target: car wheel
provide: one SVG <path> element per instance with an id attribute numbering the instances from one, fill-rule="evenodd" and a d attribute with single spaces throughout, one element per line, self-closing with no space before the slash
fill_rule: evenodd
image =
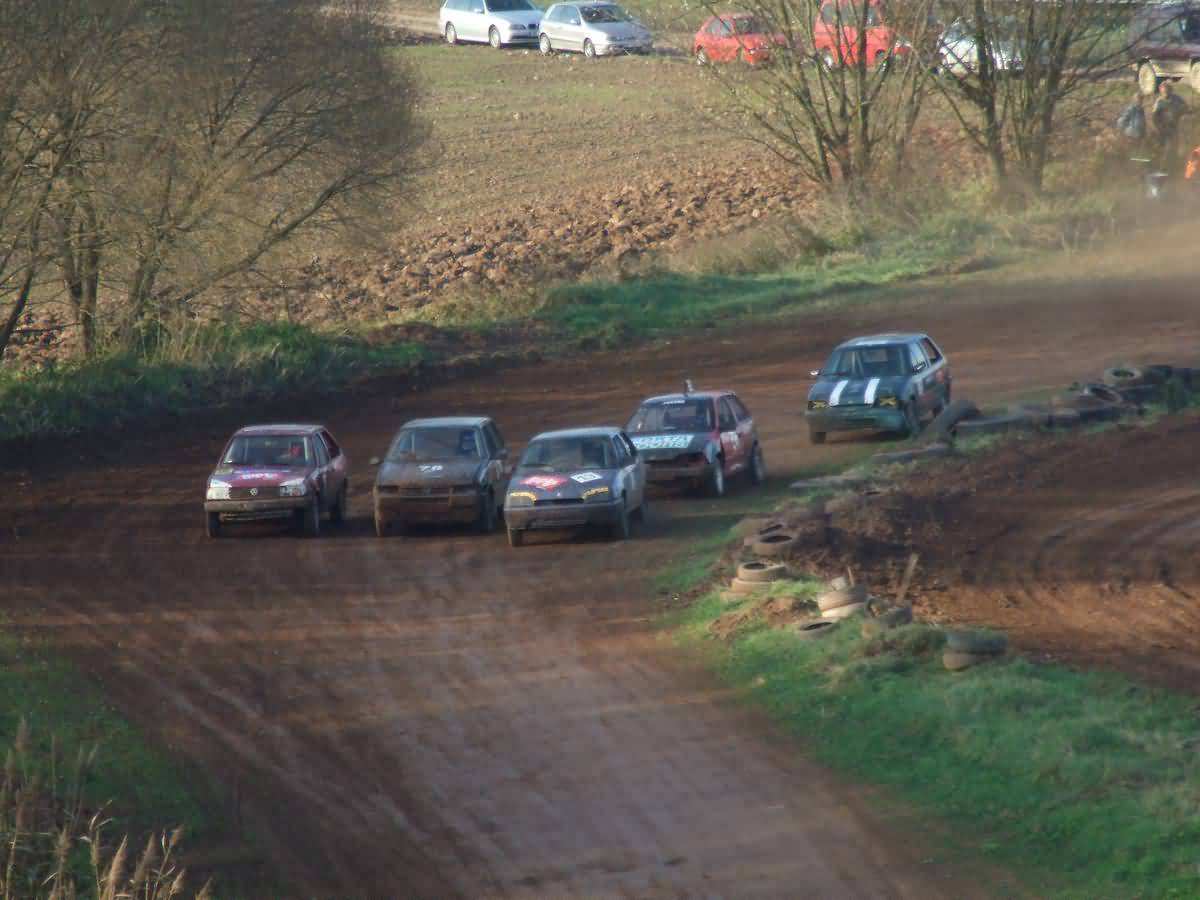
<path id="1" fill-rule="evenodd" d="M 332 524 L 340 525 L 344 523 L 347 517 L 348 495 L 348 483 L 344 483 L 339 493 L 338 498 L 334 505 L 330 511 L 330 520 Z"/>
<path id="2" fill-rule="evenodd" d="M 750 480 L 753 485 L 761 485 L 765 480 L 766 476 L 765 459 L 760 445 L 756 444 L 753 451 L 750 469 Z"/>
<path id="3" fill-rule="evenodd" d="M 891 60 L 887 53 L 881 50 L 876 53 L 874 60 L 876 68 L 885 72 L 890 64 Z"/>
<path id="4" fill-rule="evenodd" d="M 444 36 L 447 44 L 452 45 L 457 44 L 457 37 L 456 30 L 453 24 L 447 23 Z"/>
<path id="5" fill-rule="evenodd" d="M 319 498 L 314 497 L 313 500 L 305 510 L 301 511 L 302 532 L 307 537 L 314 538 L 318 536 L 320 532 L 321 518 Z"/>
<path id="6" fill-rule="evenodd" d="M 921 432 L 921 425 L 919 416 L 916 409 L 915 402 L 911 402 L 906 404 L 903 411 L 905 424 L 905 436 L 910 437 L 915 437 Z"/>
<path id="7" fill-rule="evenodd" d="M 1137 75 L 1139 89 L 1142 94 L 1146 96 L 1154 96 L 1157 92 L 1159 85 L 1162 80 L 1157 74 L 1151 62 L 1147 61 L 1140 64 L 1138 68 Z"/>
<path id="8" fill-rule="evenodd" d="M 584 40 L 583 49 L 583 54 L 587 59 L 595 58 L 596 54 L 595 48 L 591 40 Z"/>
<path id="9" fill-rule="evenodd" d="M 610 533 L 611 539 L 619 541 L 629 539 L 631 532 L 631 527 L 630 516 L 627 504 L 627 500 L 623 496 L 621 508 L 617 522 L 611 528 Z"/>
<path id="10" fill-rule="evenodd" d="M 208 538 L 215 539 L 221 536 L 221 523 L 219 513 L 214 512 L 206 513 L 206 534 Z"/>
<path id="11" fill-rule="evenodd" d="M 496 505 L 494 496 L 489 490 L 480 501 L 480 508 L 476 526 L 477 530 L 483 534 L 489 534 L 494 531 L 497 523 Z"/>
<path id="12" fill-rule="evenodd" d="M 500 34 L 497 28 L 493 27 L 489 31 L 489 43 L 493 49 L 502 49 L 502 44 Z"/>
<path id="13" fill-rule="evenodd" d="M 511 547 L 518 548 L 522 546 L 524 542 L 524 535 L 522 531 L 511 527 L 507 529 L 508 540 Z"/>
<path id="14" fill-rule="evenodd" d="M 817 445 L 825 444 L 827 436 L 826 432 L 816 431 L 810 431 L 810 442 Z"/>
<path id="15" fill-rule="evenodd" d="M 542 55 L 550 55 L 554 52 L 549 37 L 545 34 L 541 34 L 539 40 L 539 49 Z"/>
<path id="16" fill-rule="evenodd" d="M 634 512 L 634 520 L 639 524 L 644 524 L 647 516 L 647 500 L 643 494 L 642 502 Z"/>
<path id="17" fill-rule="evenodd" d="M 695 56 L 696 63 L 700 66 L 705 66 L 709 64 L 709 59 L 705 50 L 701 47 L 696 49 Z"/>
<path id="18" fill-rule="evenodd" d="M 715 498 L 719 498 L 723 496 L 725 492 L 725 477 L 723 467 L 724 463 L 722 458 L 718 457 L 711 468 L 707 487 L 707 491 L 710 496 Z"/>
<path id="19" fill-rule="evenodd" d="M 380 509 L 376 508 L 374 515 L 374 524 L 377 537 L 385 537 L 391 532 L 391 521 L 384 515 Z"/>
<path id="20" fill-rule="evenodd" d="M 832 71 L 836 66 L 836 60 L 831 50 L 825 50 L 821 55 L 820 60 L 822 65 L 828 70 Z"/>

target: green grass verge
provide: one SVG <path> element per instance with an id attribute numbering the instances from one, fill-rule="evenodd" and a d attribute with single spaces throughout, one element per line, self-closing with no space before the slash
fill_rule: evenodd
<path id="1" fill-rule="evenodd" d="M 1200 820 L 1195 816 L 1200 780 L 1194 761 L 1200 738 L 1194 699 L 1143 686 L 1121 675 L 1079 672 L 1014 658 L 952 675 L 940 664 L 941 631 L 919 623 L 868 641 L 851 622 L 820 640 L 801 640 L 791 633 L 751 623 L 724 644 L 711 638 L 709 628 L 718 617 L 735 609 L 712 592 L 669 614 L 668 623 L 683 644 L 701 650 L 723 677 L 763 707 L 803 742 L 805 751 L 832 768 L 885 788 L 917 810 L 953 827 L 955 848 L 1000 864 L 1019 878 L 1020 884 L 995 885 L 998 893 L 1033 891 L 1039 896 L 1100 898 L 1200 896 Z M 698 537 L 701 550 L 684 557 L 660 583 L 681 590 L 695 586 L 724 545 L 729 533 L 722 522 Z"/>
<path id="2" fill-rule="evenodd" d="M 81 787 L 86 803 L 93 809 L 105 808 L 112 823 L 107 831 L 110 841 L 123 834 L 138 835 L 183 826 L 190 840 L 216 837 L 223 827 L 201 788 L 198 774 L 172 760 L 168 753 L 153 746 L 139 730 L 116 712 L 97 687 L 61 657 L 43 652 L 42 648 L 0 630 L 0 730 L 0 747 L 12 747 L 21 721 L 27 722 L 32 743 L 30 757 L 47 767 L 43 775 L 49 777 L 52 758 L 57 755 L 59 779 L 66 778 L 80 751 L 96 750 L 95 764 L 89 769 Z"/>
<path id="3" fill-rule="evenodd" d="M 322 334 L 298 325 L 276 324 L 239 328 L 223 326 L 189 331 L 164 346 L 71 363 L 36 372 L 0 369 L 0 441 L 79 432 L 167 414 L 181 414 L 190 408 L 218 406 L 225 403 L 267 398 L 290 392 L 336 389 L 355 377 L 407 367 L 425 357 L 425 349 L 413 343 L 375 345 L 359 337 Z"/>

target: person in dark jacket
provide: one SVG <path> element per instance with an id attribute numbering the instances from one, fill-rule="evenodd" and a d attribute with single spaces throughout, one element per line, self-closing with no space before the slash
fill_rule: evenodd
<path id="1" fill-rule="evenodd" d="M 1151 119 L 1154 129 L 1157 146 L 1157 162 L 1160 170 L 1169 173 L 1175 173 L 1178 167 L 1179 151 L 1179 131 L 1180 121 L 1188 111 L 1186 103 L 1175 93 L 1171 82 L 1165 81 L 1159 86 L 1159 94 L 1152 108 Z"/>

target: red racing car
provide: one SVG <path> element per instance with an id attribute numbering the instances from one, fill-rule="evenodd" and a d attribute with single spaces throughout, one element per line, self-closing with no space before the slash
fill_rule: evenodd
<path id="1" fill-rule="evenodd" d="M 207 482 L 205 505 L 207 535 L 212 538 L 219 537 L 224 522 L 268 520 L 290 520 L 307 536 L 319 535 L 322 514 L 327 513 L 331 522 L 340 524 L 345 518 L 349 483 L 347 457 L 327 430 L 321 425 L 262 425 L 243 428 L 233 435 Z"/>

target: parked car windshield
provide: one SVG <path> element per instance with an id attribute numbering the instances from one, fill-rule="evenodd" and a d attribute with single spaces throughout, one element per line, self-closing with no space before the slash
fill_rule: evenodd
<path id="1" fill-rule="evenodd" d="M 539 439 L 531 443 L 521 458 L 520 468 L 542 468 L 556 470 L 569 470 L 585 468 L 616 468 L 615 452 L 610 438 L 601 435 L 593 436 Z"/>
<path id="2" fill-rule="evenodd" d="M 585 6 L 580 9 L 584 21 L 590 23 L 609 23 L 631 21 L 632 17 L 621 7 L 614 5 L 605 5 L 601 6 Z"/>
<path id="3" fill-rule="evenodd" d="M 880 345 L 848 348 L 835 351 L 821 373 L 824 377 L 867 378 L 905 375 L 911 372 L 904 345 Z"/>
<path id="4" fill-rule="evenodd" d="M 736 33 L 740 35 L 753 34 L 759 34 L 764 32 L 762 25 L 758 20 L 752 17 L 740 17 L 733 20 L 734 29 Z"/>
<path id="5" fill-rule="evenodd" d="M 421 428 L 403 429 L 397 436 L 388 452 L 387 461 L 392 462 L 423 462 L 437 460 L 478 460 L 482 458 L 475 428 L 443 427 Z"/>
<path id="6" fill-rule="evenodd" d="M 223 464 L 238 466 L 275 467 L 299 467 L 313 464 L 314 456 L 309 438 L 302 435 L 277 435 L 266 434 L 237 436 L 231 443 L 223 459 Z"/>
<path id="7" fill-rule="evenodd" d="M 528 0 L 487 0 L 487 7 L 490 12 L 530 11 L 537 8 Z"/>
<path id="8" fill-rule="evenodd" d="M 685 400 L 680 399 L 643 404 L 631 419 L 626 428 L 627 433 L 688 432 L 708 432 L 714 430 L 713 407 L 711 400 L 703 398 Z"/>

